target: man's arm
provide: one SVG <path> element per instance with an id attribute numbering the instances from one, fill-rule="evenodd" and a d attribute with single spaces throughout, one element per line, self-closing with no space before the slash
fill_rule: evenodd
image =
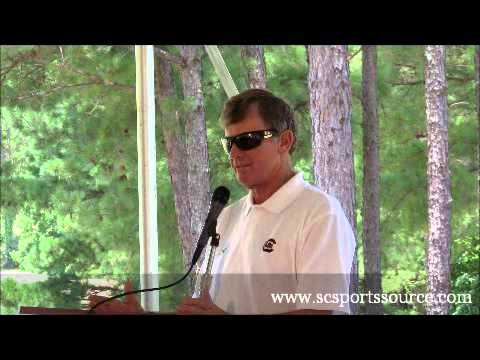
<path id="1" fill-rule="evenodd" d="M 122 302 L 117 299 L 110 301 L 106 302 L 102 304 L 93 311 L 97 314 L 145 314 L 145 310 L 141 306 L 136 297 L 135 294 L 130 294 L 125 296 L 125 300 L 126 301 Z M 89 295 L 89 303 L 90 307 L 92 307 L 103 300 L 107 299 L 107 297 L 95 295 Z M 133 291 L 133 285 L 129 279 L 124 285 L 124 292 L 128 292 Z"/>
<path id="2" fill-rule="evenodd" d="M 230 315 L 226 312 L 213 303 L 207 290 L 199 298 L 191 299 L 193 298 L 186 298 L 182 303 L 177 306 L 177 314 L 182 315 Z M 277 314 L 275 315 L 331 315 L 333 311 L 327 310 L 300 309 L 289 312 Z"/>

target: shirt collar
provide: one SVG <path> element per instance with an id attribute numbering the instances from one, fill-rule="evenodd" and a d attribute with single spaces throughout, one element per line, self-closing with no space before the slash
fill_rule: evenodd
<path id="1" fill-rule="evenodd" d="M 275 193 L 270 196 L 267 200 L 260 204 L 253 204 L 253 195 L 251 189 L 246 197 L 245 216 L 249 214 L 250 210 L 253 208 L 262 208 L 272 213 L 278 214 L 290 205 L 300 193 L 304 186 L 304 180 L 302 172 L 298 172 L 288 181 L 278 189 Z"/>

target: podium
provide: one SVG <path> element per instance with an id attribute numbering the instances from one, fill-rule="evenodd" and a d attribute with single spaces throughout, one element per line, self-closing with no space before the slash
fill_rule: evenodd
<path id="1" fill-rule="evenodd" d="M 55 308 L 39 307 L 21 306 L 19 310 L 19 315 L 88 315 L 88 310 L 79 309 L 65 308 Z"/>
<path id="2" fill-rule="evenodd" d="M 176 315 L 176 312 L 161 312 L 157 313 L 155 312 L 133 313 L 96 313 L 90 314 L 88 309 L 61 308 L 34 307 L 26 306 L 21 306 L 19 310 L 19 315 Z"/>

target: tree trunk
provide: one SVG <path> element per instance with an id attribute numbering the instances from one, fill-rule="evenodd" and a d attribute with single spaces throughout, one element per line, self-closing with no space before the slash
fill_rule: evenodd
<path id="1" fill-rule="evenodd" d="M 437 296 L 441 294 L 448 294 L 450 287 L 450 207 L 451 198 L 450 191 L 450 183 L 448 163 L 448 124 L 447 101 L 447 85 L 445 77 L 445 46 L 425 46 L 425 89 L 428 157 L 427 163 L 428 191 L 428 242 L 427 259 L 428 293 Z M 438 299 L 426 304 L 427 314 L 448 314 L 449 305 L 445 300 L 444 304 Z"/>
<path id="2" fill-rule="evenodd" d="M 336 46 L 308 46 L 309 68 L 310 110 L 312 120 L 312 141 L 314 174 L 315 182 L 324 191 L 336 197 L 340 202 L 343 208 L 355 234 L 356 230 L 354 196 L 354 177 L 352 139 L 350 120 L 351 116 L 351 91 L 346 46 L 338 45 Z M 353 262 L 350 289 L 350 293 L 358 293 L 357 263 L 355 254 Z M 351 304 L 352 314 L 357 312 L 356 304 Z"/>
<path id="3" fill-rule="evenodd" d="M 184 99 L 188 106 L 188 109 L 185 115 L 185 135 L 186 157 L 182 160 L 186 162 L 187 170 L 187 186 L 184 190 L 187 194 L 187 198 L 189 202 L 190 214 L 190 234 L 195 244 L 200 234 L 209 209 L 210 197 L 210 186 L 207 141 L 203 92 L 201 86 L 201 56 L 202 46 L 185 46 L 183 45 L 178 47 L 185 62 L 185 66 L 181 71 L 182 84 Z M 188 259 L 190 260 L 193 254 L 194 247 L 189 249 Z"/>
<path id="4" fill-rule="evenodd" d="M 479 125 L 480 125 L 480 45 L 476 45 L 475 59 L 476 69 L 475 73 L 476 77 L 476 89 L 477 109 L 477 113 Z"/>
<path id="5" fill-rule="evenodd" d="M 381 294 L 381 266 L 379 236 L 379 156 L 378 151 L 379 127 L 377 97 L 377 50 L 376 46 L 362 46 L 362 94 L 363 116 L 363 238 L 365 281 L 365 290 L 377 294 Z M 366 314 L 383 314 L 383 304 L 366 303 Z"/>
<path id="6" fill-rule="evenodd" d="M 241 54 L 243 61 L 246 66 L 248 71 L 249 88 L 257 88 L 266 89 L 266 73 L 264 55 L 263 46 L 259 45 L 246 45 L 242 47 Z"/>
<path id="7" fill-rule="evenodd" d="M 167 160 L 173 191 L 177 221 L 185 266 L 187 269 L 194 240 L 190 228 L 190 205 L 186 189 L 188 189 L 188 173 L 186 163 L 186 148 L 179 113 L 171 111 L 167 106 L 168 101 L 175 102 L 174 84 L 173 86 L 171 64 L 166 60 L 157 56 L 155 62 L 156 88 L 156 98 L 160 115 L 160 120 L 166 148 Z"/>
<path id="8" fill-rule="evenodd" d="M 480 164 L 480 45 L 476 46 L 475 58 L 476 70 L 475 69 L 476 81 L 476 99 L 477 117 L 478 121 L 477 132 L 477 165 Z M 480 165 L 477 168 L 477 198 L 478 196 L 477 205 L 480 209 Z"/>

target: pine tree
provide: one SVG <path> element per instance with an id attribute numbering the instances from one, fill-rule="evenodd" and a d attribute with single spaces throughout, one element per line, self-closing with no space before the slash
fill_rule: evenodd
<path id="1" fill-rule="evenodd" d="M 181 45 L 179 49 L 185 65 L 181 70 L 182 85 L 184 100 L 187 104 L 187 111 L 185 115 L 185 133 L 186 155 L 184 160 L 187 164 L 188 178 L 187 189 L 185 189 L 190 206 L 190 230 L 192 238 L 197 241 L 201 232 L 209 208 L 210 198 L 210 187 L 208 154 L 204 102 L 201 80 L 202 73 L 201 64 L 201 53 L 203 50 L 202 46 L 185 46 Z M 193 252 L 193 245 L 187 258 L 191 259 Z"/>
<path id="2" fill-rule="evenodd" d="M 310 93 L 310 110 L 312 121 L 312 139 L 313 165 L 315 182 L 324 191 L 336 197 L 342 206 L 355 234 L 356 223 L 355 218 L 353 153 L 352 148 L 352 135 L 350 122 L 352 105 L 346 46 L 339 45 L 335 46 L 308 46 L 309 71 L 308 82 Z M 355 255 L 353 263 L 350 289 L 351 293 L 357 293 L 358 281 Z M 355 304 L 351 304 L 351 313 L 356 313 Z"/>
<path id="3" fill-rule="evenodd" d="M 362 94 L 363 116 L 363 238 L 365 281 L 365 289 L 375 294 L 381 294 L 381 272 L 379 226 L 380 215 L 379 206 L 379 157 L 378 144 L 379 132 L 377 96 L 377 50 L 376 46 L 366 45 L 362 47 L 363 62 L 362 63 Z M 366 303 L 366 314 L 383 314 L 383 304 Z"/>
<path id="4" fill-rule="evenodd" d="M 179 235 L 182 247 L 184 264 L 187 270 L 194 241 L 190 227 L 190 205 L 186 189 L 188 189 L 188 172 L 186 160 L 186 146 L 179 111 L 175 111 L 172 105 L 178 104 L 172 77 L 172 66 L 170 62 L 163 57 L 157 55 L 155 63 L 156 89 L 156 98 L 165 145 L 166 155 L 173 193 Z"/>
<path id="5" fill-rule="evenodd" d="M 475 65 L 476 83 L 476 98 L 477 118 L 478 122 L 477 129 L 477 183 L 478 205 L 479 210 L 480 208 L 480 45 L 477 44 L 475 54 Z"/>
<path id="6" fill-rule="evenodd" d="M 247 68 L 248 72 L 249 88 L 259 88 L 266 89 L 266 73 L 264 55 L 263 46 L 259 45 L 246 45 L 242 47 L 241 54 L 243 61 Z"/>
<path id="7" fill-rule="evenodd" d="M 446 296 L 450 289 L 450 238 L 451 234 L 450 219 L 450 205 L 451 201 L 450 186 L 450 179 L 448 159 L 448 124 L 447 101 L 447 84 L 445 76 L 445 46 L 425 46 L 425 90 L 428 158 L 427 167 L 428 189 L 428 246 L 427 257 L 428 293 L 435 296 L 434 300 L 426 304 L 427 314 L 448 314 L 449 304 L 444 299 L 443 303 L 437 296 L 441 295 Z"/>

